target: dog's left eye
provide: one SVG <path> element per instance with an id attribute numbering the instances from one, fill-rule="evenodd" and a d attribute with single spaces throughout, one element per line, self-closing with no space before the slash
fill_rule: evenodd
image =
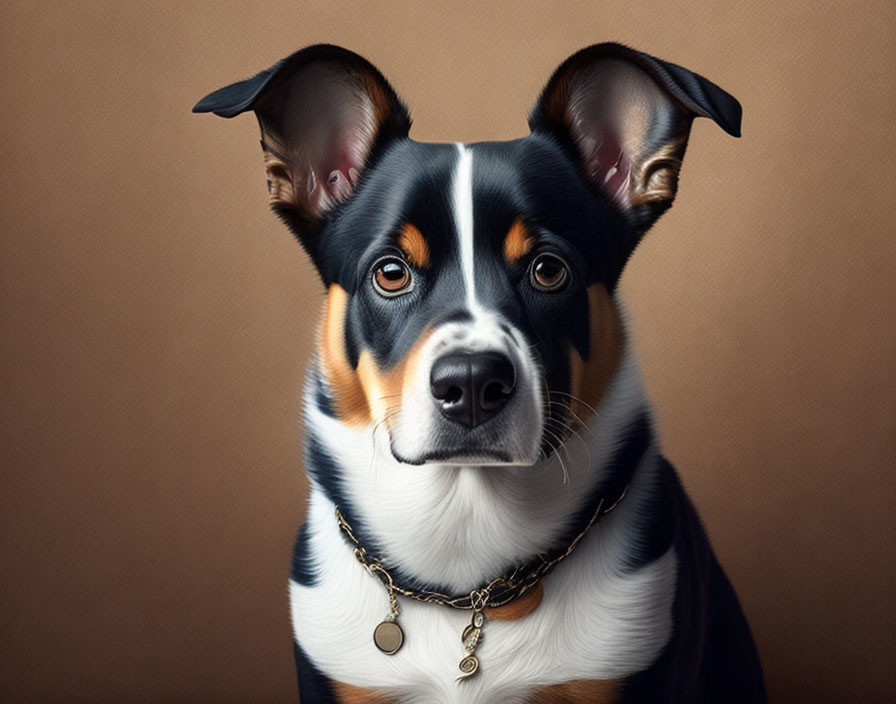
<path id="1" fill-rule="evenodd" d="M 543 292 L 555 292 L 561 290 L 567 283 L 569 276 L 569 271 L 565 262 L 556 255 L 545 253 L 534 258 L 530 267 L 530 281 L 533 287 Z"/>
<path id="2" fill-rule="evenodd" d="M 394 297 L 409 292 L 413 287 L 413 278 L 407 263 L 396 257 L 385 257 L 377 262 L 374 266 L 372 279 L 377 292 L 387 297 Z"/>

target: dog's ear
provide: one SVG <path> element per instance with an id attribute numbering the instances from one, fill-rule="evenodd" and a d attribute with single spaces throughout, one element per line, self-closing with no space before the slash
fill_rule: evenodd
<path id="1" fill-rule="evenodd" d="M 735 98 L 708 80 L 686 69 L 615 43 L 592 45 L 569 57 L 555 72 L 544 89 L 529 118 L 529 125 L 533 132 L 551 134 L 570 150 L 579 163 L 582 174 L 591 187 L 600 190 L 612 200 L 632 227 L 635 241 L 629 244 L 633 248 L 639 238 L 672 203 L 676 193 L 679 172 L 693 118 L 697 116 L 709 117 L 729 134 L 740 137 L 741 106 Z"/>
<path id="2" fill-rule="evenodd" d="M 352 195 L 364 170 L 388 141 L 408 136 L 411 122 L 406 108 L 380 72 L 365 59 L 345 49 L 330 45 L 316 45 L 297 52 L 251 78 L 220 89 L 206 96 L 194 106 L 193 112 L 211 112 L 227 119 L 252 109 L 256 114 L 260 125 L 270 204 L 310 251 L 314 236 L 329 210 Z"/>

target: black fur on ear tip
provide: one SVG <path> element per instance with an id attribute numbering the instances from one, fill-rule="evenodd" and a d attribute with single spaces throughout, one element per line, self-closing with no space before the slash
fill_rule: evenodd
<path id="1" fill-rule="evenodd" d="M 204 113 L 211 112 L 221 117 L 232 118 L 252 108 L 255 101 L 267 86 L 274 74 L 277 66 L 260 72 L 253 77 L 221 88 L 209 94 L 196 103 L 192 109 L 192 113 Z"/>
<path id="2" fill-rule="evenodd" d="M 715 120 L 724 131 L 730 135 L 737 138 L 741 138 L 742 107 L 738 100 L 731 95 L 714 84 L 710 84 L 708 91 L 707 89 L 708 96 L 713 101 L 717 116 Z"/>
<path id="3" fill-rule="evenodd" d="M 616 58 L 628 61 L 644 70 L 674 98 L 679 105 L 695 116 L 707 117 L 715 122 L 727 133 L 735 137 L 741 137 L 742 107 L 735 97 L 706 78 L 681 66 L 657 58 L 616 42 L 606 42 L 585 47 L 565 60 L 555 72 L 544 89 L 529 118 L 531 130 L 544 129 L 547 121 L 545 98 L 549 96 L 560 78 L 591 62 L 605 58 Z"/>
<path id="4" fill-rule="evenodd" d="M 411 122 L 407 109 L 383 76 L 370 62 L 350 50 L 331 44 L 317 44 L 299 50 L 279 61 L 269 68 L 248 79 L 237 82 L 217 90 L 204 97 L 193 107 L 192 112 L 197 113 L 211 112 L 221 117 L 230 118 L 252 109 L 265 91 L 283 73 L 288 73 L 296 68 L 316 60 L 330 61 L 365 71 L 376 79 L 385 89 L 387 96 L 393 103 L 394 110 L 392 117 L 397 129 L 403 129 L 405 134 L 409 131 Z"/>
<path id="5" fill-rule="evenodd" d="M 705 77 L 678 65 L 640 52 L 634 52 L 640 57 L 643 67 L 651 69 L 654 74 L 677 99 L 696 115 L 711 119 L 728 134 L 739 138 L 741 134 L 742 107 L 737 99 L 729 93 Z"/>

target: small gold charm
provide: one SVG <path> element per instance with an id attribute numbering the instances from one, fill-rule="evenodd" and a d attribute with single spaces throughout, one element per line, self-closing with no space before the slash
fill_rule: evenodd
<path id="1" fill-rule="evenodd" d="M 462 640 L 463 645 L 466 651 L 472 653 L 478 645 L 481 639 L 482 632 L 480 628 L 476 628 L 471 625 L 465 629 Z"/>
<path id="2" fill-rule="evenodd" d="M 468 640 L 476 630 L 479 632 L 478 639 L 481 640 L 481 635 L 482 629 L 471 624 L 469 624 L 464 630 L 461 638 L 461 642 L 464 643 L 465 647 Z"/>
<path id="3" fill-rule="evenodd" d="M 471 621 L 465 628 L 461 637 L 462 644 L 468 655 L 459 662 L 459 668 L 463 674 L 456 679 L 458 683 L 476 674 L 479 668 L 479 659 L 473 654 L 481 642 L 483 635 L 482 631 L 485 623 L 485 616 L 483 611 L 488 601 L 488 592 L 477 591 L 471 594 L 471 603 L 473 610 Z"/>
<path id="4" fill-rule="evenodd" d="M 461 660 L 459 664 L 459 668 L 463 674 L 456 679 L 459 682 L 466 679 L 474 675 L 479 670 L 479 663 L 478 658 L 474 655 L 468 655 Z"/>
<path id="5" fill-rule="evenodd" d="M 384 653 L 388 655 L 393 655 L 400 649 L 403 643 L 403 631 L 396 621 L 390 620 L 386 620 L 381 623 L 375 628 L 373 636 L 375 645 Z"/>

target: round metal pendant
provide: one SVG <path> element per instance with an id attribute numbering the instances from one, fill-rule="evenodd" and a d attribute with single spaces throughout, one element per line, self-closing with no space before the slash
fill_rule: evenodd
<path id="1" fill-rule="evenodd" d="M 377 626 L 374 631 L 373 637 L 375 645 L 384 653 L 388 655 L 393 655 L 400 649 L 403 643 L 403 632 L 399 625 L 393 621 L 384 621 Z"/>

